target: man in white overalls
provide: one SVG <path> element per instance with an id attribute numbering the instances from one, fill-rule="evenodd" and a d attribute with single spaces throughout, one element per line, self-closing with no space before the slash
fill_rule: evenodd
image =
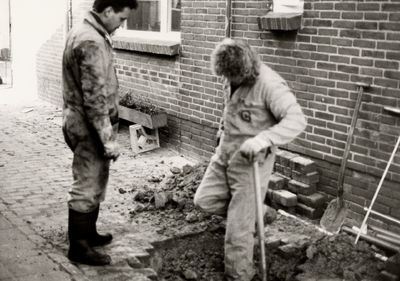
<path id="1" fill-rule="evenodd" d="M 225 275 L 228 280 L 243 281 L 249 281 L 254 276 L 253 253 L 256 213 L 253 187 L 254 183 L 252 163 L 260 152 L 264 154 L 264 158 L 260 165 L 260 179 L 263 199 L 265 198 L 269 180 L 273 168 L 277 147 L 290 142 L 306 128 L 306 120 L 299 104 L 283 78 L 273 70 L 261 62 L 258 55 L 247 43 L 226 39 L 217 46 L 212 55 L 212 68 L 215 74 L 226 79 L 225 106 L 223 116 L 223 123 L 220 142 L 212 158 L 194 198 L 195 205 L 203 211 L 227 217 L 227 221 L 225 241 Z"/>

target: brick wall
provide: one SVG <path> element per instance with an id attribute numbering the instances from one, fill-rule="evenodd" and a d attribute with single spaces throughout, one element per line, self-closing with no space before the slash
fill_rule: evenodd
<path id="1" fill-rule="evenodd" d="M 44 44 L 42 46 L 36 56 L 37 91 L 39 99 L 45 100 L 60 107 L 62 103 L 61 88 L 61 68 L 63 45 L 63 27 L 59 27 L 54 35 Z"/>
<path id="2" fill-rule="evenodd" d="M 348 1 L 306 0 L 301 29 L 293 31 L 272 31 L 260 29 L 259 17 L 266 14 L 269 2 L 264 0 L 232 1 L 232 37 L 245 40 L 258 50 L 263 61 L 282 75 L 288 82 L 307 116 L 308 127 L 294 142 L 282 148 L 306 157 L 315 162 L 320 176 L 316 191 L 327 194 L 327 203 L 336 196 L 338 174 L 357 97 L 356 81 L 371 84 L 365 91 L 352 143 L 345 180 L 345 198 L 349 201 L 349 216 L 360 221 L 364 216 L 363 207 L 369 205 L 400 133 L 400 119 L 385 112 L 384 106 L 400 107 L 399 65 L 400 53 L 400 3 L 396 1 Z M 169 113 L 168 127 L 161 130 L 162 145 L 174 148 L 183 154 L 202 159 L 209 159 L 214 150 L 216 132 L 222 110 L 222 86 L 210 70 L 210 53 L 225 36 L 226 1 L 204 1 L 182 0 L 182 11 L 181 54 L 174 57 L 116 50 L 116 64 L 122 88 L 138 89 Z M 57 34 L 44 44 L 38 56 L 39 97 L 57 104 L 60 100 L 60 47 L 61 38 Z M 400 220 L 400 189 L 400 156 L 398 152 L 373 209 Z M 73 23 L 78 20 L 84 9 L 90 8 L 92 0 L 74 1 Z M 371 222 L 400 232 L 399 226 L 373 216 Z"/>
<path id="3" fill-rule="evenodd" d="M 365 91 L 352 143 L 345 180 L 345 197 L 349 202 L 350 216 L 361 221 L 365 214 L 363 207 L 369 205 L 400 133 L 400 118 L 393 117 L 383 110 L 384 106 L 400 107 L 400 93 L 399 86 L 400 26 L 398 22 L 400 14 L 400 4 L 395 1 L 371 1 L 367 2 L 351 1 L 342 2 L 334 1 L 306 1 L 301 31 L 265 31 L 248 40 L 253 46 L 257 46 L 264 61 L 280 73 L 289 83 L 303 108 L 308 120 L 308 127 L 302 135 L 285 148 L 306 155 L 317 162 L 321 178 L 317 189 L 329 195 L 330 201 L 336 194 L 339 167 L 344 150 L 357 96 L 356 82 L 365 82 L 372 86 Z M 398 152 L 374 206 L 374 210 L 398 219 L 399 193 L 400 160 Z M 241 31 L 234 25 L 234 37 L 246 37 L 252 25 L 243 26 L 243 17 L 234 12 L 234 22 L 240 23 Z M 384 225 L 389 222 L 372 216 L 373 223 Z M 391 226 L 392 230 L 400 230 L 398 226 Z"/>

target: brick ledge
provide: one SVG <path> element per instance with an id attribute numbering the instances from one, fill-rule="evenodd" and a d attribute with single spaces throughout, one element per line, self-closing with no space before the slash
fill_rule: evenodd
<path id="1" fill-rule="evenodd" d="M 260 17 L 260 21 L 261 29 L 266 30 L 296 30 L 301 28 L 302 13 L 275 13 L 271 12 L 263 16 Z"/>
<path id="2" fill-rule="evenodd" d="M 179 54 L 180 46 L 180 42 L 164 40 L 143 38 L 126 37 L 122 36 L 114 36 L 113 39 L 113 44 L 115 49 L 120 49 L 141 52 L 159 54 L 165 55 L 172 56 Z"/>

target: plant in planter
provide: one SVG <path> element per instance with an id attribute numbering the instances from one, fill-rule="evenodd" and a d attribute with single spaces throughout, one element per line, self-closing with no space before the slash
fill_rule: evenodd
<path id="1" fill-rule="evenodd" d="M 167 124 L 167 114 L 162 110 L 158 108 L 150 102 L 148 98 L 143 96 L 132 93 L 129 89 L 126 91 L 120 91 L 119 100 L 119 114 L 120 118 L 143 126 L 147 128 L 154 129 L 166 126 Z"/>

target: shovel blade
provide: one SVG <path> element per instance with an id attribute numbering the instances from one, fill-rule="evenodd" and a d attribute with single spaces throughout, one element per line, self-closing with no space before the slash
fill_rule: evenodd
<path id="1" fill-rule="evenodd" d="M 327 231 L 335 234 L 339 233 L 340 230 L 346 218 L 347 210 L 345 204 L 341 204 L 338 199 L 333 199 L 329 204 L 325 212 L 320 221 L 320 224 L 323 229 Z"/>

